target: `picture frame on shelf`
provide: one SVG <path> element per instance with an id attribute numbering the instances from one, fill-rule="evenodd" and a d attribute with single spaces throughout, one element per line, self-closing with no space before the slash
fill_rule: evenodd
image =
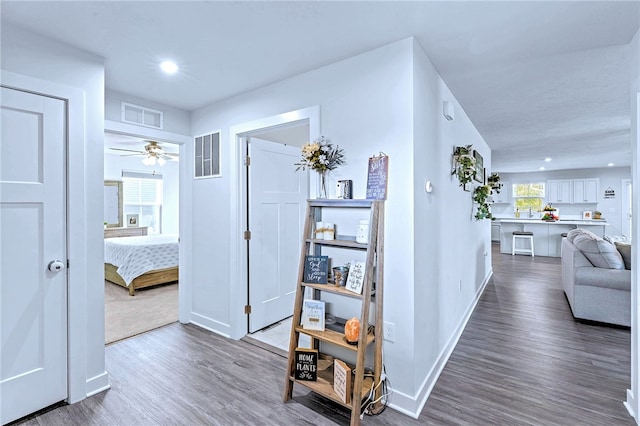
<path id="1" fill-rule="evenodd" d="M 129 227 L 139 227 L 139 215 L 137 214 L 127 214 L 126 217 L 126 226 Z"/>
<path id="2" fill-rule="evenodd" d="M 309 299 L 304 299 L 301 320 L 302 327 L 306 330 L 310 330 L 325 331 L 325 303 L 324 301 Z"/>
<path id="3" fill-rule="evenodd" d="M 480 183 L 484 184 L 485 174 L 485 170 L 483 164 L 483 158 L 481 154 L 476 150 L 475 151 L 474 149 L 473 154 L 475 161 L 475 171 L 476 171 L 474 179 L 475 180 Z"/>
<path id="4" fill-rule="evenodd" d="M 592 212 L 590 211 L 583 211 L 582 215 L 582 219 L 585 220 L 589 220 L 593 219 Z"/>

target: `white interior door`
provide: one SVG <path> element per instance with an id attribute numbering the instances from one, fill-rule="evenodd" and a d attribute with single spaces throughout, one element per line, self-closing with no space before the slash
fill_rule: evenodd
<path id="1" fill-rule="evenodd" d="M 4 424 L 67 398 L 67 352 L 66 195 L 66 111 L 64 101 L 10 89 L 1 88 L 0 188 L 0 231 L 2 235 L 0 246 L 0 422 Z M 56 260 L 61 262 L 52 264 L 51 271 L 48 267 L 49 263 Z"/>
<path id="2" fill-rule="evenodd" d="M 300 157 L 300 148 L 251 138 L 248 144 L 251 163 L 249 170 L 249 227 L 251 234 L 249 245 L 249 299 L 251 307 L 249 318 L 249 332 L 256 331 L 292 315 L 298 270 L 298 263 L 308 188 L 308 174 L 302 171 L 296 172 L 294 164 Z"/>

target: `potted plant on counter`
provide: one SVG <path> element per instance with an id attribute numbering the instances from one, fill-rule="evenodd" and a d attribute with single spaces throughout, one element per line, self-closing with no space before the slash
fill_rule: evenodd
<path id="1" fill-rule="evenodd" d="M 596 219 L 602 219 L 602 213 L 600 211 L 596 210 L 595 212 L 594 210 L 594 214 L 593 218 Z"/>

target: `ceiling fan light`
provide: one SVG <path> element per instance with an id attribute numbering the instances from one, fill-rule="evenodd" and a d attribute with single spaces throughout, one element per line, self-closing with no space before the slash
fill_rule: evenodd
<path id="1" fill-rule="evenodd" d="M 165 164 L 166 162 L 166 160 L 164 158 L 160 157 L 157 158 L 157 163 L 161 166 Z"/>
<path id="2" fill-rule="evenodd" d="M 151 156 L 147 156 L 142 160 L 143 164 L 148 165 L 153 165 L 157 162 L 156 161 L 155 157 Z"/>

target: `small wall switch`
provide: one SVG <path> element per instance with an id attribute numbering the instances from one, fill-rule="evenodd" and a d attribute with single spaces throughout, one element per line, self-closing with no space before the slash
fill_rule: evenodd
<path id="1" fill-rule="evenodd" d="M 386 341 L 391 342 L 395 342 L 395 324 L 393 323 L 387 322 L 385 321 L 383 325 L 383 339 Z"/>

